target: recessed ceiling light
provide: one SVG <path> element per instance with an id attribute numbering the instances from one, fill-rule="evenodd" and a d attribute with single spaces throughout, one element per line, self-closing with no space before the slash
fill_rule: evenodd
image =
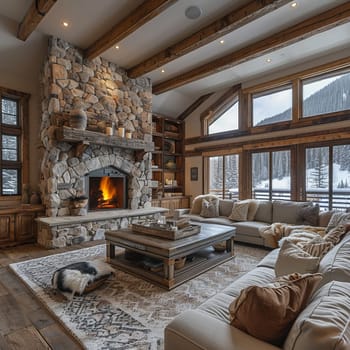
<path id="1" fill-rule="evenodd" d="M 224 44 L 225 41 L 224 40 L 220 40 L 220 44 Z"/>
<path id="2" fill-rule="evenodd" d="M 70 24 L 66 21 L 63 21 L 62 24 L 64 27 L 68 27 L 69 25 Z"/>
<path id="3" fill-rule="evenodd" d="M 161 73 L 165 73 L 165 70 L 163 69 L 161 69 Z"/>
<path id="4" fill-rule="evenodd" d="M 292 2 L 290 6 L 293 8 L 296 8 L 298 4 L 296 3 L 298 2 L 293 2 L 293 4 Z"/>
<path id="5" fill-rule="evenodd" d="M 266 61 L 268 63 L 272 62 L 272 59 L 271 58 L 267 58 Z"/>
<path id="6" fill-rule="evenodd" d="M 114 47 L 118 50 L 120 47 L 117 45 Z"/>
<path id="7" fill-rule="evenodd" d="M 185 11 L 185 16 L 190 19 L 196 19 L 200 17 L 202 13 L 202 10 L 197 6 L 189 6 Z"/>

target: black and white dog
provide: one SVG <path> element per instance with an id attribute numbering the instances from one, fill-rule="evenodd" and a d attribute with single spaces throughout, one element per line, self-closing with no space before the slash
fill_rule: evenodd
<path id="1" fill-rule="evenodd" d="M 100 260 L 91 260 L 93 261 L 80 262 L 74 263 L 61 268 L 55 271 L 52 277 L 52 287 L 62 292 L 68 299 L 72 299 L 75 293 L 76 294 L 82 295 L 87 287 L 93 283 L 103 278 L 106 278 L 113 274 L 114 272 L 113 268 L 108 264 Z"/>

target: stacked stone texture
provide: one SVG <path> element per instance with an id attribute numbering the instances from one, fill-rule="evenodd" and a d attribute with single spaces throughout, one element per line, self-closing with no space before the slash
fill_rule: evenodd
<path id="1" fill-rule="evenodd" d="M 42 77 L 42 110 L 41 139 L 45 150 L 41 167 L 41 188 L 42 200 L 46 210 L 46 215 L 50 217 L 70 215 L 70 198 L 84 194 L 84 177 L 90 172 L 104 167 L 113 166 L 128 174 L 129 180 L 128 196 L 130 209 L 145 208 L 151 206 L 151 189 L 149 185 L 151 178 L 151 156 L 149 152 L 144 154 L 143 158 L 136 161 L 134 151 L 125 149 L 90 144 L 79 157 L 75 155 L 75 145 L 67 142 L 58 142 L 55 137 L 55 130 L 57 126 L 57 119 L 60 115 L 69 114 L 71 110 L 78 108 L 84 109 L 88 117 L 86 129 L 99 132 L 105 133 L 105 128 L 110 125 L 121 126 L 132 132 L 133 138 L 145 140 L 150 140 L 151 134 L 151 108 L 152 98 L 151 85 L 149 79 L 129 79 L 124 71 L 113 63 L 99 57 L 93 60 L 85 60 L 81 51 L 70 44 L 58 38 L 49 38 L 49 54 L 44 66 Z M 85 233 L 78 236 L 89 236 Z"/>

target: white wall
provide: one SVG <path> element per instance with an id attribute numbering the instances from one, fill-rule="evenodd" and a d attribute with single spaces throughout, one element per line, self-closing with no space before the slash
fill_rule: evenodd
<path id="1" fill-rule="evenodd" d="M 42 64 L 47 51 L 47 41 L 46 37 L 38 33 L 34 33 L 28 38 L 26 42 L 21 41 L 16 38 L 17 27 L 17 23 L 5 17 L 0 16 L 0 86 L 30 94 L 29 107 L 29 180 L 32 189 L 36 189 L 39 183 L 40 163 L 41 152 L 39 148 L 40 142 L 41 105 L 40 82 L 39 80 Z"/>

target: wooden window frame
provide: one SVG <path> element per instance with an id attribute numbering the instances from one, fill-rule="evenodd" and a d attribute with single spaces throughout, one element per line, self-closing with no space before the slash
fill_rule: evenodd
<path id="1" fill-rule="evenodd" d="M 231 134 L 239 130 L 241 122 L 240 121 L 240 94 L 241 86 L 237 85 L 232 87 L 219 98 L 203 112 L 202 112 L 200 117 L 201 123 L 201 135 L 210 138 L 212 138 L 218 135 Z M 238 118 L 238 129 L 221 132 L 213 134 L 208 134 L 209 125 L 211 121 L 215 121 L 230 108 L 237 102 L 239 103 Z"/>
<path id="2" fill-rule="evenodd" d="M 4 204 L 12 202 L 20 202 L 22 198 L 22 190 L 23 184 L 27 184 L 29 180 L 29 139 L 28 135 L 29 107 L 29 94 L 6 88 L 0 86 L 0 106 L 1 108 L 2 98 L 17 101 L 17 125 L 12 126 L 5 124 L 4 125 L 0 119 L 0 137 L 2 134 L 9 135 L 13 135 L 18 137 L 17 152 L 17 161 L 2 161 L 2 144 L 1 147 L 0 161 L 1 169 L 5 168 L 18 170 L 18 193 L 14 195 L 10 195 L 2 194 L 2 177 L 0 180 L 0 202 Z"/>
<path id="3" fill-rule="evenodd" d="M 241 187 L 242 189 L 241 183 L 240 168 L 242 164 L 241 156 L 241 152 L 220 152 L 218 153 L 206 154 L 204 158 L 204 163 L 206 178 L 204 182 L 204 185 L 205 193 L 209 193 L 209 186 L 210 180 L 209 182 L 210 163 L 209 159 L 212 157 L 222 157 L 223 159 L 223 177 L 222 198 L 227 199 L 229 199 L 225 197 L 226 190 L 225 189 L 226 176 L 225 167 L 225 157 L 228 156 L 237 155 L 238 157 L 238 191 L 239 191 L 238 195 L 240 198 L 241 194 Z"/>
<path id="4" fill-rule="evenodd" d="M 250 94 L 250 102 L 251 106 L 250 110 L 251 112 L 250 117 L 251 121 L 250 126 L 255 129 L 257 128 L 266 127 L 273 125 L 286 123 L 290 123 L 293 119 L 293 108 L 294 100 L 293 102 L 294 97 L 293 88 L 294 86 L 292 81 L 288 81 L 283 84 L 280 84 L 276 86 L 273 86 L 267 89 L 262 89 L 264 90 L 254 92 Z M 267 124 L 261 126 L 257 125 L 253 125 L 254 123 L 254 118 L 253 113 L 254 115 L 253 104 L 254 98 L 257 97 L 267 96 L 277 92 L 278 92 L 290 89 L 292 94 L 291 115 L 291 120 Z"/>

